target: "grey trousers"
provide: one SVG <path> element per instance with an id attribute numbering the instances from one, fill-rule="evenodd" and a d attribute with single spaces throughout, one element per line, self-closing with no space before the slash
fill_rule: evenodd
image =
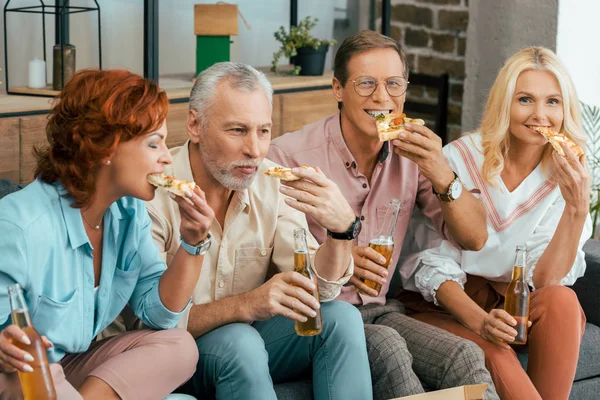
<path id="1" fill-rule="evenodd" d="M 396 300 L 388 300 L 386 305 L 367 305 L 358 307 L 365 323 L 365 333 L 372 378 L 374 400 L 387 399 L 416 394 L 431 390 L 439 390 L 463 385 L 488 383 L 485 399 L 499 399 L 489 373 L 486 368 L 483 351 L 474 343 L 433 326 L 416 320 L 404 314 L 404 306 Z"/>

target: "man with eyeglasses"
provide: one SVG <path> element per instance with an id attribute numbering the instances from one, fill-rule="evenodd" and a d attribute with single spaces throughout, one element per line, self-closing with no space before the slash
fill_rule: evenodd
<path id="1" fill-rule="evenodd" d="M 386 399 L 468 384 L 489 383 L 487 398 L 497 398 L 490 376 L 485 366 L 483 353 L 475 344 L 406 316 L 402 304 L 393 299 L 386 300 L 405 237 L 412 242 L 413 232 L 407 233 L 412 212 L 416 206 L 444 236 L 465 249 L 479 250 L 487 239 L 484 207 L 470 192 L 462 190 L 462 184 L 444 157 L 440 138 L 426 126 L 406 125 L 407 132 L 399 141 L 379 142 L 374 116 L 390 113 L 402 113 L 408 84 L 408 70 L 404 53 L 400 45 L 388 37 L 372 31 L 362 31 L 344 40 L 335 56 L 333 91 L 339 109 L 338 113 L 306 126 L 296 132 L 285 134 L 272 142 L 268 156 L 271 160 L 288 167 L 307 165 L 318 167 L 337 184 L 361 220 L 362 229 L 353 248 L 355 267 L 354 274 L 339 297 L 357 306 L 363 316 L 373 383 L 374 399 Z M 384 268 L 385 259 L 368 246 L 383 222 L 388 204 L 393 197 L 402 202 L 394 237 L 395 248 L 388 267 Z M 327 238 L 328 232 L 309 217 L 309 229 L 318 242 L 323 242 Z M 383 285 L 378 293 L 360 279 L 374 281 Z"/>

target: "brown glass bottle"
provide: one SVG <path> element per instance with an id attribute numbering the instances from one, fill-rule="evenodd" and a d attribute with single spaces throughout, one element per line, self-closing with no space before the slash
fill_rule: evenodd
<path id="1" fill-rule="evenodd" d="M 22 290 L 19 284 L 9 285 L 8 292 L 10 301 L 12 322 L 20 328 L 30 340 L 31 344 L 27 345 L 19 341 L 11 341 L 14 345 L 29 353 L 34 358 L 34 362 L 26 362 L 33 368 L 33 372 L 18 372 L 19 379 L 21 384 L 24 400 L 54 400 L 57 398 L 53 381 L 51 375 L 45 347 L 39 334 L 32 325 L 27 306 L 24 300 Z"/>
<path id="2" fill-rule="evenodd" d="M 401 201 L 394 198 L 390 202 L 387 209 L 382 227 L 374 237 L 370 241 L 369 246 L 380 254 L 384 256 L 386 260 L 383 266 L 387 269 L 391 260 L 394 248 L 394 234 L 401 205 Z M 360 278 L 361 281 L 367 286 L 377 291 L 377 296 L 380 293 L 382 285 L 379 283 L 368 279 Z M 367 294 L 359 290 L 358 291 L 363 294 Z"/>
<path id="3" fill-rule="evenodd" d="M 317 278 L 313 271 L 307 245 L 306 236 L 306 231 L 302 228 L 298 228 L 294 230 L 294 270 L 299 273 L 308 278 L 312 281 L 315 287 L 314 291 L 309 293 L 316 298 L 319 303 L 320 299 L 318 288 L 318 283 Z M 314 317 L 307 316 L 307 321 L 303 322 L 295 321 L 295 329 L 298 335 L 303 336 L 312 336 L 321 333 L 322 329 L 321 309 L 316 310 L 317 315 Z"/>
<path id="4" fill-rule="evenodd" d="M 529 317 L 530 291 L 526 279 L 526 250 L 525 246 L 517 246 L 515 261 L 512 274 L 512 279 L 506 291 L 504 309 L 508 313 L 517 321 L 517 325 L 513 327 L 517 332 L 515 339 L 512 344 L 521 345 L 527 343 L 527 333 Z"/>

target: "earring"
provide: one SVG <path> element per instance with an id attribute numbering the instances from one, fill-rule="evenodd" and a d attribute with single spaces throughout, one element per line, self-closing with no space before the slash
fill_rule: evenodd
<path id="1" fill-rule="evenodd" d="M 111 161 L 109 160 L 107 160 L 106 163 L 107 166 L 110 165 Z"/>

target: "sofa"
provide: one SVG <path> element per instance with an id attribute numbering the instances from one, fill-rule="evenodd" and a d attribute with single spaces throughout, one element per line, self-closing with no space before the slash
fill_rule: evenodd
<path id="1" fill-rule="evenodd" d="M 591 239 L 586 242 L 584 247 L 587 265 L 585 276 L 579 279 L 572 288 L 576 292 L 587 319 L 586 326 L 580 349 L 580 355 L 572 390 L 569 400 L 592 400 L 600 398 L 600 241 Z M 278 400 L 307 400 L 313 398 L 310 378 L 293 382 L 274 385 Z M 517 353 L 523 367 L 527 369 L 527 350 Z"/>
<path id="2" fill-rule="evenodd" d="M 572 390 L 569 400 L 589 400 L 600 398 L 600 261 L 600 240 L 589 239 L 584 247 L 587 265 L 585 276 L 579 279 L 572 288 L 576 292 L 587 318 L 587 323 L 580 350 L 580 356 Z M 312 399 L 312 386 L 310 376 L 305 378 L 290 382 L 275 384 L 275 390 L 279 400 L 304 400 Z M 20 189 L 24 185 L 17 185 L 7 180 L 0 180 L 0 199 L 6 195 Z M 525 369 L 527 365 L 527 351 L 517 353 Z"/>

